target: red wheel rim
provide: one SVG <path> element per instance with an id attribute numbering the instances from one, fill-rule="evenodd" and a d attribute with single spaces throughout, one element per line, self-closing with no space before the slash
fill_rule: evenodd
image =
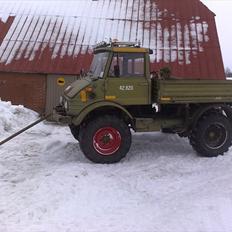
<path id="1" fill-rule="evenodd" d="M 95 150 L 102 155 L 108 156 L 106 155 L 111 155 L 116 152 L 120 148 L 121 142 L 121 136 L 118 130 L 114 128 L 110 127 L 106 127 L 99 129 L 95 134 L 93 138 L 93 145 Z"/>

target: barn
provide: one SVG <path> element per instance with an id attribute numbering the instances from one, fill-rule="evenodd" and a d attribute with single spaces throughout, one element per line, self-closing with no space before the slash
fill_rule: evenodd
<path id="1" fill-rule="evenodd" d="M 140 41 L 142 46 L 152 48 L 154 53 L 151 57 L 151 64 L 152 70 L 158 70 L 162 67 L 167 66 L 171 68 L 172 74 L 180 78 L 199 79 L 224 79 L 225 75 L 220 47 L 215 22 L 215 15 L 199 0 L 92 0 L 58 1 L 39 1 L 1 1 L 0 14 L 0 99 L 9 100 L 16 104 L 22 104 L 40 113 L 49 112 L 58 101 L 60 95 L 67 84 L 78 78 L 81 69 L 88 70 L 92 59 L 92 48 L 95 43 L 110 38 L 122 41 Z"/>

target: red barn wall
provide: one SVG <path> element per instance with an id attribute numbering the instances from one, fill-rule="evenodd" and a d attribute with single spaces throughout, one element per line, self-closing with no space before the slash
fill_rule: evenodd
<path id="1" fill-rule="evenodd" d="M 43 113 L 45 109 L 46 97 L 46 75 L 36 74 L 13 73 L 6 73 L 2 72 L 4 73 L 0 73 L 0 98 L 5 101 L 10 101 L 14 104 L 21 104 L 30 109 L 37 111 L 39 113 Z"/>

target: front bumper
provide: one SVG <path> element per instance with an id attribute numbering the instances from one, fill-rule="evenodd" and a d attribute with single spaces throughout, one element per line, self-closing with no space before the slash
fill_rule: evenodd
<path id="1" fill-rule="evenodd" d="M 71 124 L 72 122 L 72 117 L 67 115 L 66 116 L 65 108 L 64 110 L 63 106 L 58 106 L 54 108 L 53 113 L 53 119 L 60 124 Z"/>

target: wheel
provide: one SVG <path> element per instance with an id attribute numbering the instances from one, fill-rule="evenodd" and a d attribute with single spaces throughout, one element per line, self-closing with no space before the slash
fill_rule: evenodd
<path id="1" fill-rule="evenodd" d="M 162 128 L 161 132 L 167 134 L 175 134 L 174 130 L 170 128 Z"/>
<path id="2" fill-rule="evenodd" d="M 70 124 L 72 125 L 69 125 L 70 130 L 74 138 L 79 141 L 79 127 L 74 125 L 75 124 Z"/>
<path id="3" fill-rule="evenodd" d="M 221 114 L 211 114 L 205 116 L 200 119 L 195 128 L 193 128 L 192 132 L 189 138 L 190 142 L 190 143 L 194 149 L 199 155 L 207 157 L 215 157 L 219 155 L 223 155 L 226 151 L 227 152 L 232 143 L 232 133 L 231 124 L 227 117 Z"/>
<path id="4" fill-rule="evenodd" d="M 81 149 L 86 157 L 90 160 L 96 163 L 114 163 L 120 161 L 124 157 L 125 157 L 129 150 L 131 145 L 131 133 L 129 128 L 125 122 L 121 120 L 116 116 L 106 115 L 93 120 L 88 123 L 83 127 L 81 127 L 80 134 L 80 145 Z"/>

